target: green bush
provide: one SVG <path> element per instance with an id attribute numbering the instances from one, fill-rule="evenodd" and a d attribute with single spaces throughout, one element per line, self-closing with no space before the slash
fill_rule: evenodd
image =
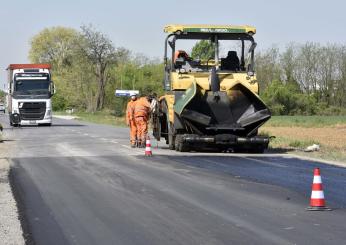
<path id="1" fill-rule="evenodd" d="M 296 83 L 291 82 L 286 84 L 280 81 L 274 81 L 263 91 L 262 97 L 265 102 L 270 109 L 273 115 L 312 115 L 316 114 L 316 99 L 312 96 L 302 93 Z"/>
<path id="2" fill-rule="evenodd" d="M 52 97 L 52 103 L 53 111 L 62 111 L 66 109 L 67 105 L 67 100 L 62 96 L 58 93 L 56 94 Z"/>
<path id="3" fill-rule="evenodd" d="M 319 103 L 318 110 L 317 109 L 317 114 L 323 116 L 345 116 L 346 114 L 346 108 L 339 107 L 333 106 L 326 107 L 325 103 Z"/>

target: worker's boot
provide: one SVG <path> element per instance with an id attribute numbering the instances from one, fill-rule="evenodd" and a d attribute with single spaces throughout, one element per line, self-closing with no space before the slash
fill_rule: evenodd
<path id="1" fill-rule="evenodd" d="M 147 147 L 146 146 L 146 140 L 143 140 L 141 146 L 143 148 Z"/>

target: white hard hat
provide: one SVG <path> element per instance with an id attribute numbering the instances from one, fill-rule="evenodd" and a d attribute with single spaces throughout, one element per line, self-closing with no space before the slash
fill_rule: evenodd
<path id="1" fill-rule="evenodd" d="M 136 93 L 131 91 L 130 94 L 129 92 L 130 97 L 138 95 Z"/>

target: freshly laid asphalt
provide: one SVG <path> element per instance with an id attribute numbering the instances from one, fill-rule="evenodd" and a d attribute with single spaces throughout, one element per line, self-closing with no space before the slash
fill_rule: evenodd
<path id="1" fill-rule="evenodd" d="M 345 168 L 299 159 L 289 155 L 273 154 L 252 155 L 225 153 L 180 153 L 168 150 L 163 143 L 152 142 L 153 157 L 144 157 L 144 149 L 131 149 L 128 145 L 128 129 L 87 123 L 71 120 L 55 119 L 52 127 L 34 127 L 10 128 L 7 116 L 1 114 L 0 121 L 5 127 L 4 136 L 13 147 L 9 154 L 12 162 L 11 180 L 20 211 L 25 235 L 29 244 L 209 244 L 346 244 L 346 172 Z M 327 204 L 334 211 L 310 212 L 305 210 L 309 203 L 314 167 L 320 167 Z"/>

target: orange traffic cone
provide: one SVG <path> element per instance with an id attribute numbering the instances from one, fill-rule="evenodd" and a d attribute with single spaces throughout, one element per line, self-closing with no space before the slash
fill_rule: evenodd
<path id="1" fill-rule="evenodd" d="M 312 211 L 326 211 L 331 210 L 330 208 L 325 205 L 324 192 L 323 192 L 321 175 L 320 174 L 320 170 L 319 168 L 315 168 L 314 171 L 314 176 L 313 180 L 311 197 L 310 202 L 310 207 L 307 208 L 307 210 Z"/>
<path id="2" fill-rule="evenodd" d="M 145 156 L 152 156 L 151 145 L 150 138 L 148 135 L 146 141 Z"/>

